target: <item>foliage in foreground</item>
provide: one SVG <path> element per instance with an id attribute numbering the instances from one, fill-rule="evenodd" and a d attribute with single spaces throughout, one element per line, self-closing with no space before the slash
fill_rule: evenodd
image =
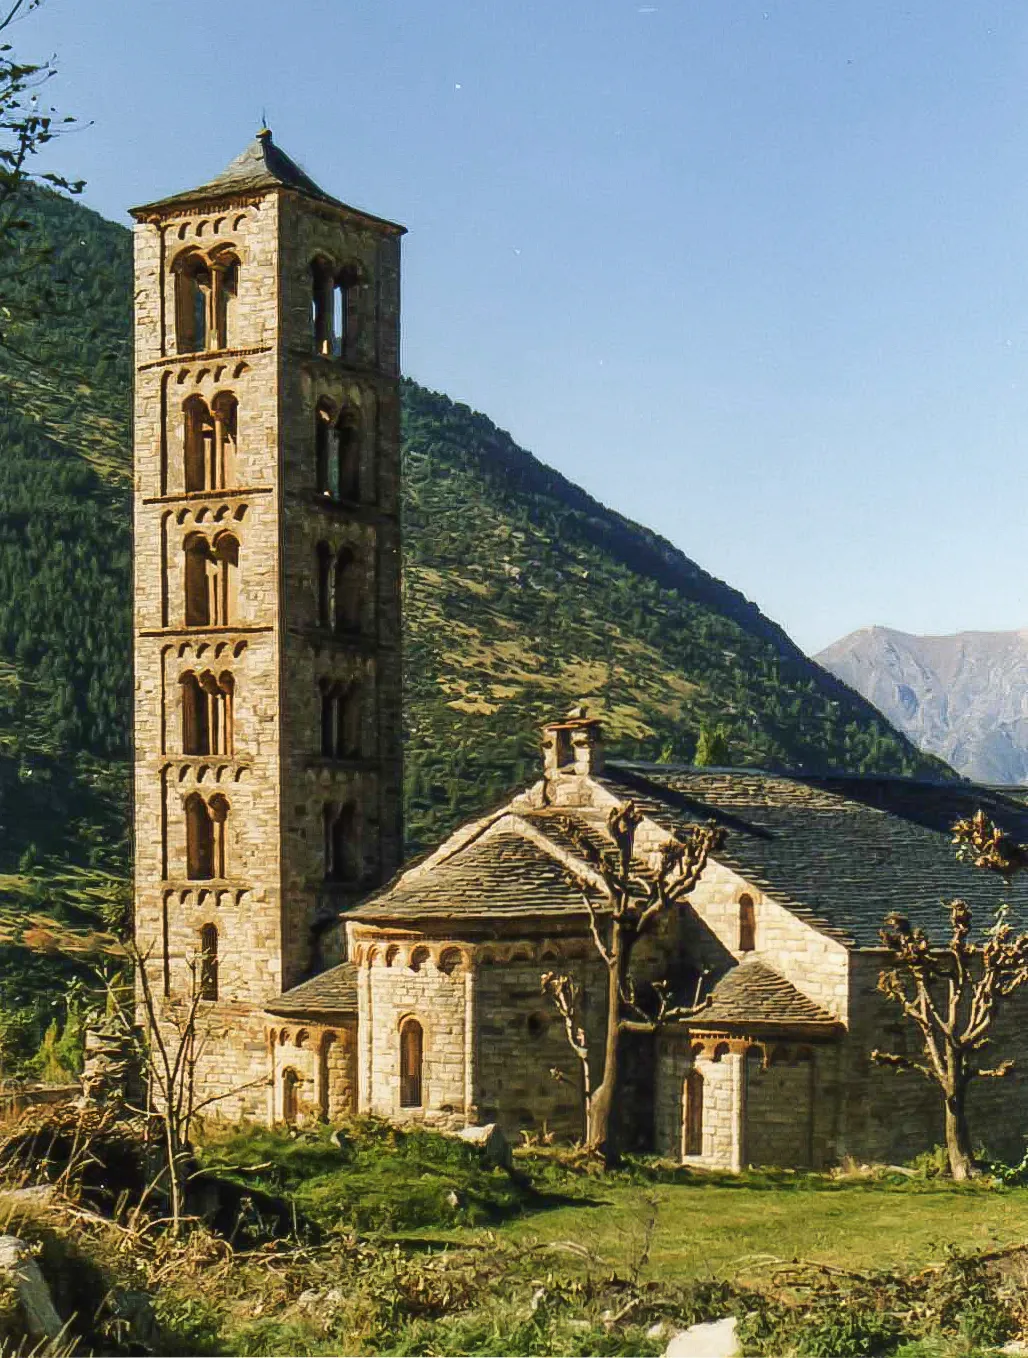
<path id="1" fill-rule="evenodd" d="M 243 1127 L 210 1140 L 204 1150 L 208 1176 L 242 1191 L 232 1201 L 253 1229 L 243 1232 L 209 1214 L 176 1239 L 161 1222 L 159 1205 L 140 1211 L 141 1184 L 131 1128 L 114 1129 L 101 1117 L 102 1134 L 82 1139 L 73 1151 L 80 1172 L 63 1172 L 56 1139 L 45 1157 L 3 1154 L 16 1128 L 0 1129 L 0 1226 L 35 1242 L 62 1315 L 75 1315 L 74 1330 L 82 1348 L 101 1354 L 488 1354 L 662 1354 L 672 1330 L 734 1314 L 748 1353 L 813 1358 L 879 1354 L 907 1358 L 969 1358 L 1028 1330 L 1028 1250 L 1022 1247 L 989 1255 L 952 1253 L 939 1264 L 912 1272 L 861 1272 L 808 1263 L 751 1260 L 739 1277 L 680 1281 L 649 1261 L 660 1202 L 649 1189 L 654 1182 L 689 1184 L 693 1211 L 704 1212 L 705 1177 L 680 1167 L 631 1160 L 615 1175 L 604 1174 L 595 1157 L 529 1148 L 518 1157 L 519 1180 L 483 1169 L 471 1147 L 427 1131 L 404 1134 L 367 1118 L 343 1126 L 336 1145 L 327 1130 L 308 1136 Z M 415 1209 L 394 1210 L 423 1178 L 453 1184 L 470 1202 L 477 1191 L 508 1183 L 513 1197 L 493 1196 L 499 1211 L 545 1212 L 559 1189 L 586 1204 L 612 1182 L 637 1186 L 641 1230 L 626 1230 L 616 1259 L 602 1255 L 595 1240 L 509 1239 L 501 1230 L 461 1226 L 458 1212 L 433 1191 Z M 260 1220 L 249 1197 L 272 1192 L 321 1216 L 321 1242 L 294 1233 L 287 1218 Z M 21 1186 L 41 1174 L 60 1191 L 47 1202 L 4 1199 L 4 1184 Z M 18 1341 L 18 1315 L 10 1297 L 0 1293 L 0 1343 Z M 843 1187 L 825 1176 L 794 1176 L 830 1192 Z M 914 1192 L 939 1192 L 932 1180 L 904 1180 Z M 900 1185 L 867 1182 L 861 1192 L 903 1191 Z M 987 1190 L 947 1184 L 944 1191 L 959 1195 Z M 398 1222 L 422 1235 L 389 1235 Z"/>

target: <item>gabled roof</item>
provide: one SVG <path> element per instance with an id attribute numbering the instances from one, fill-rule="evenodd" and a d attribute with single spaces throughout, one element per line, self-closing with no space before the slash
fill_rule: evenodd
<path id="1" fill-rule="evenodd" d="M 267 1012 L 284 1016 L 300 1016 L 324 1013 L 356 1013 L 358 1006 L 356 968 L 353 963 L 344 962 L 298 985 L 264 1005 Z"/>
<path id="2" fill-rule="evenodd" d="M 195 202 L 262 192 L 274 189 L 290 189 L 307 197 L 342 209 L 399 233 L 406 229 L 396 224 L 349 207 L 320 188 L 273 140 L 269 129 L 263 127 L 252 142 L 218 175 L 193 189 L 186 190 L 132 209 L 132 213 L 137 216 Z"/>
<path id="3" fill-rule="evenodd" d="M 803 994 L 779 973 L 762 961 L 754 958 L 744 960 L 725 974 L 712 991 L 710 1005 L 685 1022 L 691 1027 L 706 1028 L 744 1026 L 748 1028 L 773 1027 L 821 1027 L 834 1029 L 840 1026 L 837 1019 Z"/>
<path id="4" fill-rule="evenodd" d="M 938 903 L 961 896 L 973 907 L 978 924 L 986 925 L 1000 900 L 1012 904 L 1011 923 L 1028 928 L 1028 882 L 1015 879 L 1011 887 L 994 874 L 957 862 L 951 841 L 953 824 L 980 809 L 1020 841 L 1028 841 L 1028 808 L 1018 798 L 990 788 L 964 783 L 930 783 L 890 777 L 784 775 L 760 771 L 691 769 L 664 765 L 610 764 L 598 782 L 618 800 L 634 799 L 639 809 L 665 828 L 712 818 L 728 831 L 716 859 L 820 929 L 856 946 L 879 946 L 878 929 L 889 912 L 902 913 L 940 940 L 947 921 Z"/>

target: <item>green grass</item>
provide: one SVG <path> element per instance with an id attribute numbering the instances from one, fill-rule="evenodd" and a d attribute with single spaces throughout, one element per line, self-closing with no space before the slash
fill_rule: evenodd
<path id="1" fill-rule="evenodd" d="M 347 1124 L 342 1148 L 332 1144 L 328 1128 L 292 1139 L 282 1132 L 247 1127 L 208 1143 L 204 1162 L 235 1181 L 284 1197 L 319 1225 L 406 1234 L 460 1245 L 484 1238 L 483 1227 L 509 1243 L 544 1250 L 568 1241 L 586 1245 L 603 1267 L 623 1275 L 635 1268 L 645 1245 L 644 1276 L 668 1280 L 760 1275 L 762 1260 L 802 1258 L 859 1270 L 916 1267 L 942 1259 L 948 1250 L 991 1250 L 1028 1239 L 1028 1188 L 1002 1188 L 985 1181 L 960 1186 L 942 1178 L 850 1178 L 771 1171 L 739 1175 L 706 1173 L 647 1159 L 630 1161 L 620 1173 L 598 1174 L 542 1154 L 517 1154 L 518 1178 L 483 1168 L 476 1151 L 459 1141 L 429 1132 L 403 1131 L 369 1118 Z M 446 1200 L 450 1192 L 458 1195 L 457 1209 Z"/>
<path id="2" fill-rule="evenodd" d="M 528 1182 L 483 1167 L 478 1152 L 460 1141 L 432 1133 L 401 1130 L 371 1118 L 354 1120 L 345 1130 L 341 1145 L 333 1144 L 327 1127 L 292 1139 L 280 1131 L 247 1128 L 208 1143 L 204 1156 L 206 1166 L 233 1182 L 287 1199 L 303 1217 L 324 1228 L 395 1232 L 492 1224 L 533 1204 L 538 1196 Z"/>
<path id="3" fill-rule="evenodd" d="M 653 1217 L 646 1276 L 682 1280 L 710 1276 L 755 1278 L 760 1272 L 759 1259 L 803 1258 L 856 1270 L 921 1266 L 942 1259 L 948 1249 L 989 1250 L 1028 1239 L 1028 1189 L 1000 1190 L 935 1181 L 909 1181 L 899 1184 L 841 1182 L 814 1176 L 798 1176 L 790 1187 L 743 1179 L 732 1186 L 697 1175 L 690 1183 L 649 1186 L 589 1184 L 592 1203 L 564 1205 L 507 1222 L 498 1229 L 505 1238 L 527 1245 L 569 1240 L 587 1242 L 591 1250 L 615 1269 L 624 1270 L 638 1251 Z"/>

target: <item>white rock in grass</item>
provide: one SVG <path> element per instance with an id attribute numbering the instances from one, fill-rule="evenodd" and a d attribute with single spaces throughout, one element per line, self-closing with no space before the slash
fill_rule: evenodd
<path id="1" fill-rule="evenodd" d="M 63 1329 L 63 1323 L 54 1306 L 48 1286 L 32 1253 L 31 1247 L 17 1236 L 0 1236 L 0 1275 L 6 1275 L 15 1287 L 25 1318 L 27 1328 L 32 1338 L 39 1340 L 56 1339 Z"/>
<path id="2" fill-rule="evenodd" d="M 673 1334 L 665 1351 L 664 1358 L 738 1358 L 742 1351 L 736 1332 L 737 1323 L 735 1317 L 727 1317 L 719 1321 L 697 1324 Z"/>
<path id="3" fill-rule="evenodd" d="M 498 1124 L 492 1123 L 482 1126 L 468 1126 L 458 1131 L 457 1136 L 462 1140 L 481 1149 L 484 1163 L 509 1170 L 513 1168 L 512 1148 L 505 1134 Z"/>

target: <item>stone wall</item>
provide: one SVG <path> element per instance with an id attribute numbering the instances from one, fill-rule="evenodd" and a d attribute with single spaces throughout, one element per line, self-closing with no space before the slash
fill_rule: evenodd
<path id="1" fill-rule="evenodd" d="M 854 1016 L 846 1049 L 845 1088 L 838 1151 L 864 1161 L 903 1162 L 944 1140 L 943 1100 L 937 1087 L 915 1073 L 898 1071 L 872 1062 L 869 1055 L 874 1048 L 919 1058 L 921 1050 L 916 1027 L 902 1016 L 898 1006 L 876 991 L 877 976 L 887 960 L 884 953 L 869 950 L 853 954 L 852 1007 Z M 1028 1029 L 1028 992 L 1022 990 L 1010 998 L 995 1025 L 993 1042 L 979 1054 L 984 1063 L 992 1066 L 1007 1058 L 1015 1060 L 1014 1074 L 1002 1080 L 985 1079 L 973 1082 L 967 1103 L 973 1139 L 999 1158 L 1020 1161 L 1028 1134 L 1028 1060 L 1025 1056 L 1025 1033 Z"/>
<path id="2" fill-rule="evenodd" d="M 593 1081 L 599 1078 L 599 1056 L 603 1033 L 602 968 L 585 939 L 557 943 L 543 942 L 480 943 L 381 930 L 356 922 L 351 927 L 350 950 L 359 968 L 359 1109 L 393 1119 L 451 1128 L 497 1121 L 514 1140 L 522 1129 L 535 1134 L 552 1132 L 562 1139 L 579 1139 L 584 1133 L 580 1065 L 569 1048 L 561 1019 L 540 989 L 543 972 L 565 966 L 586 979 L 589 992 L 583 1015 L 597 1062 Z M 403 1023 L 414 1018 L 423 1031 L 422 1103 L 416 1107 L 401 1107 L 400 1034 Z M 558 1067 L 567 1078 L 557 1081 L 551 1072 Z"/>
<path id="3" fill-rule="evenodd" d="M 291 1120 L 301 1124 L 321 1119 L 337 1121 L 357 1112 L 357 1025 L 355 1016 L 326 1023 L 298 1023 L 287 1020 L 268 1020 L 267 1041 L 273 1077 L 272 1120 L 276 1122 Z M 288 1118 L 286 1084 L 292 1084 L 295 1107 L 292 1118 Z"/>
<path id="4" fill-rule="evenodd" d="M 540 978 L 545 971 L 566 970 L 583 985 L 584 1002 L 582 1015 L 593 1057 L 592 1081 L 597 1084 L 602 1072 L 600 1062 L 605 1025 L 604 990 L 606 973 L 588 941 L 564 945 L 561 958 L 549 949 L 528 942 L 511 950 L 484 946 L 477 952 L 479 1019 L 477 1100 L 480 1122 L 498 1121 L 511 1138 L 523 1130 L 536 1135 L 550 1131 L 562 1140 L 580 1140 L 584 1134 L 584 1104 L 580 1063 L 568 1044 L 563 1022 L 550 1000 L 541 993 Z M 555 1068 L 566 1077 L 560 1081 L 551 1074 Z"/>
<path id="5" fill-rule="evenodd" d="M 318 945 L 342 906 L 389 875 L 398 863 L 401 843 L 399 645 L 399 241 L 393 229 L 290 193 L 273 191 L 220 202 L 169 205 L 136 226 L 135 541 L 135 763 L 136 933 L 159 1005 L 186 1004 L 197 980 L 201 929 L 217 928 L 217 998 L 205 1001 L 200 1012 L 208 1040 L 199 1080 L 205 1095 L 226 1095 L 218 1109 L 230 1115 L 268 1116 L 269 1057 L 262 1014 L 264 1002 L 342 952 L 339 933 Z M 314 407 L 321 395 L 356 400 L 364 413 L 359 503 L 343 507 L 317 493 L 314 450 Z M 319 540 L 354 548 L 363 562 L 361 634 L 343 639 L 317 628 L 313 548 Z M 225 334 L 211 326 L 204 352 L 183 352 L 176 291 L 185 260 L 201 260 L 212 276 L 229 258 L 238 262 L 238 281 Z M 360 267 L 350 342 L 338 357 L 315 355 L 311 331 L 312 259 L 317 252 Z M 361 747 L 349 761 L 322 757 L 319 679 L 360 680 L 365 690 Z M 186 490 L 188 411 L 235 402 L 236 416 L 221 474 L 205 477 L 205 490 Z M 232 738 L 210 743 L 211 754 L 186 753 L 182 688 L 193 676 L 231 690 Z M 227 584 L 207 625 L 196 625 L 186 614 L 186 547 L 202 539 L 217 557 L 230 534 L 238 546 L 238 564 L 220 566 Z M 362 862 L 353 882 L 325 884 L 324 805 L 353 801 L 361 831 Z M 211 879 L 191 880 L 187 856 L 186 804 L 197 797 L 224 817 L 224 860 Z"/>
<path id="6" fill-rule="evenodd" d="M 380 944 L 372 943 L 358 955 L 358 981 L 360 1048 L 358 1062 L 359 1110 L 395 1120 L 458 1128 L 476 1120 L 467 1114 L 473 1103 L 473 1050 L 475 977 L 467 949 L 453 943 L 431 947 L 416 941 L 396 942 L 384 938 Z M 406 1020 L 415 1020 L 422 1028 L 421 1103 L 407 1107 L 401 1105 L 400 1056 L 400 1029 Z"/>
<path id="7" fill-rule="evenodd" d="M 663 1156 L 713 1168 L 737 1170 L 748 1164 L 820 1169 L 835 1162 L 836 1128 L 839 1100 L 839 1044 L 768 1038 L 760 1041 L 742 1036 L 694 1035 L 679 1027 L 662 1033 L 658 1047 L 656 1103 L 656 1150 Z M 685 1122 L 687 1115 L 687 1078 L 694 1069 L 702 1079 L 702 1153 L 685 1154 Z"/>
<path id="8" fill-rule="evenodd" d="M 722 966 L 727 958 L 738 962 L 744 957 L 760 958 L 826 1011 L 845 1022 L 848 1015 L 848 951 L 845 945 L 814 928 L 724 865 L 712 861 L 689 899 L 689 915 L 683 929 L 683 945 L 696 959 L 703 958 L 707 965 Z M 744 952 L 739 949 L 740 898 L 745 895 L 753 901 L 755 929 L 755 949 Z"/>
<path id="9" fill-rule="evenodd" d="M 343 941 L 328 921 L 394 874 L 402 859 L 402 812 L 400 575 L 399 238 L 356 220 L 341 221 L 336 211 L 285 195 L 282 202 L 281 251 L 283 342 L 287 358 L 283 368 L 281 469 L 283 498 L 282 564 L 286 605 L 283 634 L 283 804 L 286 984 L 295 983 L 312 964 L 327 965 L 343 957 Z M 318 491 L 314 450 L 315 412 L 319 402 L 329 402 L 333 412 L 351 409 L 360 432 L 358 495 L 354 502 L 340 502 Z M 333 270 L 348 269 L 362 280 L 351 289 L 350 341 L 339 358 L 313 353 L 310 336 L 311 260 L 328 260 Z M 349 550 L 361 583 L 359 629 L 342 635 L 320 625 L 317 604 L 318 544 L 334 556 Z M 343 758 L 324 756 L 321 747 L 321 683 L 361 684 L 361 748 Z M 356 870 L 349 881 L 325 882 L 324 809 L 348 804 L 356 807 Z"/>
<path id="10" fill-rule="evenodd" d="M 202 1007 L 197 1024 L 208 1034 L 208 1065 L 199 1072 L 202 1095 L 225 1094 L 220 1112 L 263 1116 L 268 1072 L 259 1012 L 265 997 L 281 988 L 280 929 L 277 681 L 278 515 L 276 500 L 278 369 L 276 354 L 278 215 L 274 198 L 241 200 L 216 212 L 184 211 L 136 227 L 135 580 L 135 752 L 136 938 L 148 961 L 151 988 L 160 1006 L 191 995 L 203 926 L 218 929 L 219 999 Z M 175 325 L 175 284 L 178 259 L 194 251 L 210 257 L 227 248 L 239 259 L 239 286 L 231 349 L 201 354 L 179 353 Z M 209 405 L 220 393 L 235 396 L 239 409 L 233 482 L 212 493 L 183 490 L 185 406 L 199 396 Z M 213 543 L 227 531 L 240 543 L 233 616 L 208 627 L 187 627 L 184 610 L 184 543 L 193 534 Z M 235 677 L 233 753 L 203 757 L 184 753 L 181 678 L 206 673 Z M 226 806 L 224 874 L 201 883 L 187 877 L 185 805 L 190 796 L 223 798 Z M 174 1043 L 176 1030 L 169 1023 L 164 1034 Z"/>

